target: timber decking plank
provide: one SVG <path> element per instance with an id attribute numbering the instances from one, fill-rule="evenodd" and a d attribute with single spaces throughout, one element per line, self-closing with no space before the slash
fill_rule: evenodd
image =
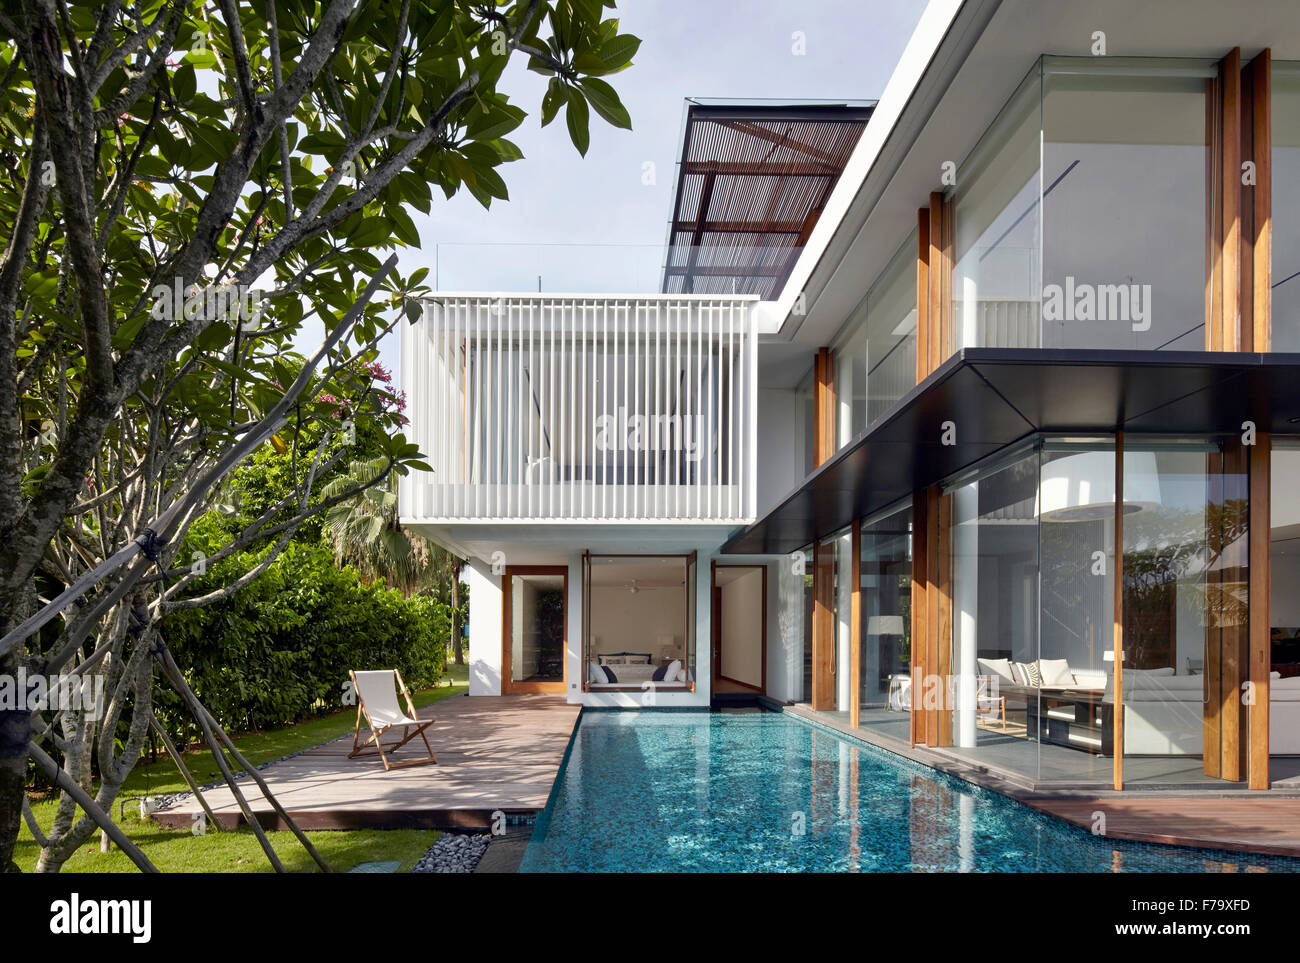
<path id="1" fill-rule="evenodd" d="M 1086 829 L 1091 829 L 1095 813 L 1105 813 L 1105 836 L 1113 838 L 1300 857 L 1300 798 L 1161 797 L 1069 799 L 1023 798 L 1025 803 L 1039 810 Z"/>
<path id="2" fill-rule="evenodd" d="M 351 734 L 271 765 L 260 772 L 276 797 L 302 829 L 383 828 L 485 826 L 493 811 L 526 812 L 544 808 L 581 708 L 556 695 L 516 695 L 497 697 L 453 697 L 419 711 L 420 718 L 437 720 L 426 732 L 439 763 L 385 770 L 377 755 L 347 758 L 353 744 Z M 203 792 L 222 826 L 234 826 L 243 820 L 230 790 L 223 785 Z M 159 824 L 176 828 L 190 827 L 202 809 L 192 797 L 153 815 Z M 245 777 L 239 784 L 260 823 L 269 828 L 283 828 L 255 785 Z M 409 744 L 390 761 L 419 758 Z"/>

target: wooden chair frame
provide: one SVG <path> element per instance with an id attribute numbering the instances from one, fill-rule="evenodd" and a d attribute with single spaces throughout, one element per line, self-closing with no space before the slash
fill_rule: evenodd
<path id="1" fill-rule="evenodd" d="M 353 747 L 348 757 L 379 755 L 386 771 L 393 769 L 428 764 L 437 764 L 437 760 L 424 731 L 437 720 L 433 719 L 419 720 L 418 724 L 393 724 L 376 726 L 367 709 L 355 676 L 355 672 L 350 670 L 349 674 L 358 700 L 358 710 L 354 733 Z M 389 762 L 388 755 L 394 753 L 417 735 L 423 740 L 429 755 L 427 759 L 416 759 L 393 763 Z M 413 700 L 398 670 L 394 669 L 393 674 L 399 691 L 405 700 L 410 719 L 419 719 Z M 403 730 L 402 739 L 386 744 L 382 742 L 383 734 L 400 726 Z M 372 735 L 364 742 L 358 742 L 363 715 Z M 376 746 L 373 750 L 365 751 L 372 742 Z"/>
<path id="2" fill-rule="evenodd" d="M 1002 728 L 1002 732 L 1007 732 L 1006 703 L 1005 695 L 994 697 L 988 693 L 989 679 L 981 675 L 977 680 L 977 688 L 975 704 L 977 724 L 981 715 L 992 715 L 996 717 L 1000 715 Z"/>

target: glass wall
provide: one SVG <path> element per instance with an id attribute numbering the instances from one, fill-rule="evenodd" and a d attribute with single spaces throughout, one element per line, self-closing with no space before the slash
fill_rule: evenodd
<path id="1" fill-rule="evenodd" d="M 858 306 L 834 346 L 838 410 L 837 440 L 841 447 L 875 422 L 916 383 L 916 235 L 914 231 L 899 249 Z"/>
<path id="2" fill-rule="evenodd" d="M 1275 351 L 1300 352 L 1300 63 L 1274 63 L 1272 78 L 1272 344 Z"/>
<path id="3" fill-rule="evenodd" d="M 1117 706 L 1114 685 L 1115 455 L 1112 438 L 1052 438 L 949 486 L 952 630 L 950 695 L 951 751 L 1043 784 L 1107 784 L 1113 779 Z M 1243 448 L 1209 439 L 1152 439 L 1126 438 L 1123 470 L 1123 777 L 1125 786 L 1216 786 L 1243 779 L 1249 720 L 1241 695 L 1248 677 L 1248 485 Z M 1284 602 L 1275 603 L 1275 636 L 1286 634 Z M 1290 522 L 1274 528 L 1275 556 Z M 1300 639 L 1300 614 L 1291 637 Z"/>
<path id="4" fill-rule="evenodd" d="M 1128 440 L 1125 451 L 1124 478 L 1126 509 L 1124 537 L 1124 780 L 1127 787 L 1155 783 L 1199 784 L 1229 775 L 1233 764 L 1223 765 L 1225 754 L 1244 758 L 1246 719 L 1241 700 L 1241 684 L 1247 677 L 1247 479 L 1243 465 L 1235 466 L 1216 443 Z"/>
<path id="5" fill-rule="evenodd" d="M 1038 204 L 1040 193 L 1040 64 L 1036 66 L 973 151 L 958 168 L 956 187 L 952 194 L 955 225 L 952 280 L 953 343 L 957 349 L 974 346 L 1035 347 L 1039 345 L 1039 296 L 1041 288 L 1041 232 Z"/>
<path id="6" fill-rule="evenodd" d="M 1040 455 L 1034 449 L 995 464 L 950 488 L 943 497 L 951 499 L 951 608 L 952 637 L 951 670 L 944 707 L 951 711 L 951 746 L 959 753 L 971 755 L 1011 772 L 1036 778 L 1038 766 L 1038 745 L 1034 738 L 1039 693 L 1033 679 L 1021 674 L 1022 667 L 1036 666 L 1039 655 L 1038 607 L 1039 532 L 1036 508 Z"/>
<path id="7" fill-rule="evenodd" d="M 903 742 L 910 742 L 912 634 L 911 615 L 912 542 L 912 511 L 909 505 L 862 524 L 860 566 L 860 620 L 859 703 L 861 725 Z"/>
<path id="8" fill-rule="evenodd" d="M 1206 110 L 1208 83 L 1217 73 L 1211 61 L 1047 58 L 1043 61 L 1043 343 L 1045 347 L 1203 350 L 1205 341 L 1207 139 Z"/>
<path id="9" fill-rule="evenodd" d="M 951 290 L 954 346 L 1200 350 L 1204 345 L 1206 263 L 1207 95 L 1218 66 L 1209 60 L 1043 57 L 957 171 L 957 185 L 949 190 L 955 224 Z"/>
<path id="10" fill-rule="evenodd" d="M 1282 442 L 1275 438 L 1271 462 L 1270 549 L 1271 577 L 1270 613 L 1270 755 L 1275 758 L 1272 777 L 1277 779 L 1300 775 L 1300 488 L 1295 484 L 1300 475 L 1300 440 L 1292 439 Z"/>

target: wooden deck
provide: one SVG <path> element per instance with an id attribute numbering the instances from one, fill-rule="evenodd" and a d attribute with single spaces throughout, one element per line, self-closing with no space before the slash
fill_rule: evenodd
<path id="1" fill-rule="evenodd" d="M 436 723 L 426 731 L 439 763 L 385 771 L 377 755 L 349 759 L 352 734 L 272 765 L 261 771 L 273 794 L 302 829 L 488 827 L 492 812 L 531 813 L 544 808 L 581 708 L 565 703 L 563 695 L 515 695 L 499 697 L 452 697 L 420 711 L 421 718 L 435 717 Z M 230 828 L 244 821 L 232 794 L 224 785 L 203 793 L 222 825 Z M 285 829 L 252 780 L 246 777 L 238 782 L 260 823 L 267 828 Z M 202 809 L 192 797 L 154 816 L 161 825 L 177 828 L 190 827 Z M 418 737 L 389 759 L 395 762 L 426 754 Z"/>
<path id="2" fill-rule="evenodd" d="M 1158 795 L 1070 798 L 1021 797 L 1025 804 L 1091 831 L 1094 812 L 1105 813 L 1105 835 L 1111 838 L 1267 854 L 1300 857 L 1300 797 L 1273 797 L 1265 793 L 1213 797 L 1207 793 L 1198 797 Z"/>

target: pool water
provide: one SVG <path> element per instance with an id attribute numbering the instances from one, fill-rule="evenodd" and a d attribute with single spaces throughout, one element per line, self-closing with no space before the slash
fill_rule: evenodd
<path id="1" fill-rule="evenodd" d="M 1108 840 L 1039 813 L 1009 799 L 779 712 L 715 713 L 704 711 L 588 711 L 584 712 L 546 808 L 537 821 L 520 872 L 1144 872 L 1297 871 L 1300 860 Z"/>

